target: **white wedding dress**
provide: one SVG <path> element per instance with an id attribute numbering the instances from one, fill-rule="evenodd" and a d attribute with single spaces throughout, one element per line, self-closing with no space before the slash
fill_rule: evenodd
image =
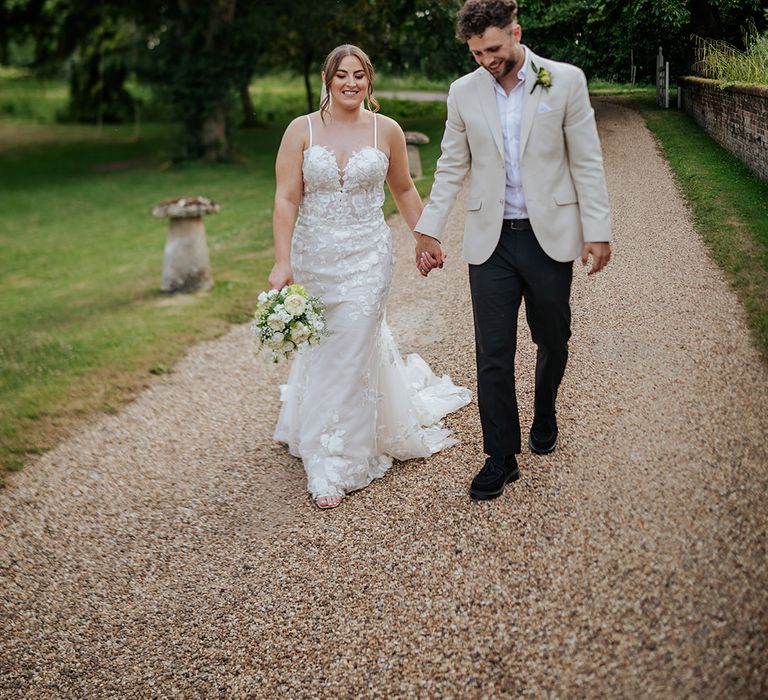
<path id="1" fill-rule="evenodd" d="M 318 345 L 301 348 L 293 361 L 287 384 L 281 387 L 282 407 L 273 439 L 287 444 L 292 455 L 302 458 L 312 497 L 339 496 L 364 487 L 387 471 L 394 458 L 401 460 L 428 456 L 456 442 L 439 422 L 445 415 L 469 403 L 470 391 L 453 385 L 448 376 L 436 377 L 421 357 L 413 353 L 403 362 L 385 320 L 385 308 L 394 266 L 391 233 L 381 210 L 384 199 L 383 186 L 390 162 L 377 145 L 377 128 L 374 114 L 373 144 L 355 151 L 341 170 L 332 151 L 312 141 L 312 125 L 308 116 L 310 143 L 303 156 L 304 193 L 292 241 L 291 261 L 295 280 L 325 303 L 328 334 Z"/>

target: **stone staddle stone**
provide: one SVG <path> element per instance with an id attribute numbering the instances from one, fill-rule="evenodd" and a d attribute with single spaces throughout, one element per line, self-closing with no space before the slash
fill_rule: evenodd
<path id="1" fill-rule="evenodd" d="M 165 292 L 181 292 L 206 291 L 210 289 L 213 282 L 205 233 L 202 217 L 171 219 L 164 253 L 164 260 L 161 284 L 161 290 Z"/>
<path id="2" fill-rule="evenodd" d="M 410 174 L 412 178 L 419 178 L 423 176 L 423 172 L 419 150 L 419 145 L 429 143 L 429 139 L 424 133 L 412 131 L 406 131 L 405 135 L 407 146 L 407 154 Z"/>
<path id="3" fill-rule="evenodd" d="M 193 198 L 180 198 L 163 202 L 153 209 L 152 214 L 158 218 L 169 217 L 170 221 L 164 255 L 161 290 L 165 292 L 185 292 L 206 291 L 210 289 L 213 282 L 202 215 L 219 212 L 219 205 L 203 197 Z"/>

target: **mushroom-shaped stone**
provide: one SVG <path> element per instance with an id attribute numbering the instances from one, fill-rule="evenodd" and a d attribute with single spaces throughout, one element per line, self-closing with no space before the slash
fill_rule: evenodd
<path id="1" fill-rule="evenodd" d="M 429 143 L 429 137 L 423 133 L 415 131 L 406 131 L 405 136 L 407 147 L 407 151 L 410 175 L 414 178 L 418 178 L 422 177 L 423 173 L 418 146 Z"/>
<path id="2" fill-rule="evenodd" d="M 164 255 L 161 290 L 167 292 L 180 292 L 203 291 L 210 289 L 213 283 L 203 221 L 202 217 L 206 214 L 214 214 L 220 212 L 220 206 L 204 197 L 182 197 L 161 202 L 152 209 L 152 215 L 157 218 L 169 217 L 170 221 Z"/>

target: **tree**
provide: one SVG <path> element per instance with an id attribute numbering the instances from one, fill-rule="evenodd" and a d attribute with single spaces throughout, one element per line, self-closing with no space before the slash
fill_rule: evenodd
<path id="1" fill-rule="evenodd" d="M 70 69 L 71 115 L 78 120 L 125 119 L 132 113 L 131 97 L 124 87 L 125 80 L 134 69 L 166 99 L 183 127 L 182 155 L 187 157 L 224 158 L 228 151 L 228 133 L 227 110 L 235 94 L 250 78 L 256 58 L 254 40 L 268 31 L 268 24 L 262 21 L 275 0 L 262 0 L 258 3 L 242 0 L 175 0 L 159 3 L 143 0 L 100 0 L 99 4 L 85 0 L 17 0 L 8 7 L 6 2 L 1 6 L 5 17 L 11 15 L 6 33 L 18 39 L 33 36 L 35 41 L 35 67 L 40 71 L 66 61 Z M 0 41 L 9 42 L 5 34 L 0 34 Z"/>
<path id="2" fill-rule="evenodd" d="M 394 72 L 421 73 L 436 78 L 460 74 L 472 66 L 465 46 L 453 39 L 455 18 L 463 0 L 349 0 L 343 3 L 332 0 L 297 0 L 275 10 L 275 31 L 267 54 L 272 57 L 271 66 L 291 69 L 304 77 L 307 112 L 317 108 L 317 94 L 313 86 L 318 85 L 318 75 L 322 60 L 335 46 L 345 43 L 357 44 L 370 55 L 377 68 Z"/>
<path id="3" fill-rule="evenodd" d="M 646 76 L 651 77 L 655 67 L 655 55 L 661 45 L 672 66 L 680 73 L 689 72 L 693 59 L 691 34 L 722 39 L 734 44 L 740 44 L 743 29 L 750 19 L 764 29 L 765 23 L 761 0 L 597 0 L 588 20 L 602 29 L 612 30 L 625 57 L 632 48 L 645 68 Z"/>
<path id="4" fill-rule="evenodd" d="M 455 38 L 455 21 L 463 0 L 402 0 L 398 2 L 381 3 L 386 7 L 381 21 L 382 29 L 374 41 L 377 63 L 388 71 L 422 75 L 438 79 L 463 74 L 475 66 L 465 44 Z"/>
<path id="5" fill-rule="evenodd" d="M 34 41 L 34 52 L 31 66 L 37 74 L 60 73 L 63 65 L 67 67 L 70 91 L 69 118 L 83 122 L 124 121 L 130 119 L 134 111 L 134 100 L 125 88 L 125 82 L 130 72 L 132 47 L 139 39 L 133 26 L 121 17 L 114 6 L 106 0 L 98 4 L 89 3 L 85 0 L 20 0 L 10 4 L 10 9 L 4 6 L 6 23 L 3 29 L 7 42 Z"/>
<path id="6" fill-rule="evenodd" d="M 332 0 L 295 0 L 282 6 L 274 15 L 274 30 L 269 48 L 272 66 L 288 69 L 302 76 L 304 81 L 307 111 L 317 109 L 317 97 L 312 85 L 319 82 L 315 76 L 324 57 L 336 46 L 343 43 L 360 44 L 365 50 L 364 38 L 368 30 L 375 26 L 376 16 L 374 12 L 365 13 L 366 0 L 353 0 L 343 3 Z"/>
<path id="7" fill-rule="evenodd" d="M 226 113 L 236 85 L 236 66 L 238 59 L 233 50 L 237 0 L 213 0 L 209 2 L 193 2 L 189 0 L 177 0 L 161 6 L 154 22 L 157 31 L 149 36 L 151 52 L 141 67 L 141 74 L 156 87 L 160 95 L 171 104 L 174 112 L 184 128 L 182 150 L 185 157 L 203 157 L 209 160 L 221 159 L 228 154 L 228 128 Z"/>

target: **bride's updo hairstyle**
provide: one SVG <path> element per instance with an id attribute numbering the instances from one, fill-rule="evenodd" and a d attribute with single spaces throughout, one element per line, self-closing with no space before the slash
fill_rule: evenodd
<path id="1" fill-rule="evenodd" d="M 353 56 L 359 59 L 363 67 L 364 72 L 368 80 L 368 89 L 366 97 L 368 111 L 377 112 L 381 108 L 373 93 L 375 73 L 371 60 L 365 52 L 357 46 L 349 44 L 344 44 L 333 49 L 328 55 L 323 63 L 322 70 L 325 77 L 324 85 L 325 93 L 320 104 L 320 113 L 322 121 L 330 108 L 331 98 L 331 85 L 334 77 L 343 59 L 348 56 Z"/>

